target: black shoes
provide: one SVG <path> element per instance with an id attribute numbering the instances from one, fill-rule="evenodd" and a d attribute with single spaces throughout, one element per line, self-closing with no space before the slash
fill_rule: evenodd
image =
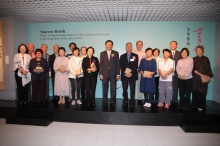
<path id="1" fill-rule="evenodd" d="M 143 101 L 142 100 L 138 100 L 138 105 L 143 105 Z"/>
<path id="2" fill-rule="evenodd" d="M 172 102 L 171 106 L 173 107 L 177 107 L 177 102 Z"/>
<path id="3" fill-rule="evenodd" d="M 132 102 L 130 105 L 130 108 L 134 108 L 134 104 Z"/>
<path id="4" fill-rule="evenodd" d="M 127 108 L 128 107 L 128 103 L 123 103 L 122 106 L 123 108 Z"/>
<path id="5" fill-rule="evenodd" d="M 115 103 L 111 103 L 110 106 L 112 107 L 116 107 Z"/>
<path id="6" fill-rule="evenodd" d="M 103 106 L 106 107 L 108 106 L 108 103 L 103 103 Z"/>

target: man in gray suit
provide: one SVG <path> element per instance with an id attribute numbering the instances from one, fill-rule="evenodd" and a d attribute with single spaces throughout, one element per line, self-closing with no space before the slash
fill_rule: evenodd
<path id="1" fill-rule="evenodd" d="M 178 106 L 177 105 L 178 89 L 178 76 L 176 70 L 177 69 L 175 69 L 173 79 L 172 82 L 173 86 L 173 90 L 172 103 L 171 105 L 174 107 Z M 177 63 L 180 58 L 181 60 L 181 54 L 180 52 L 176 50 L 178 45 L 179 44 L 175 41 L 171 41 L 170 43 L 170 47 L 171 51 L 170 58 L 174 60 L 175 62 L 175 67 L 176 68 Z"/>
<path id="2" fill-rule="evenodd" d="M 117 51 L 112 50 L 113 46 L 113 42 L 111 40 L 107 40 L 105 43 L 105 45 L 106 51 L 101 52 L 100 57 L 100 66 L 99 70 L 100 78 L 102 82 L 103 94 L 103 102 L 105 107 L 108 106 L 108 97 L 107 99 L 108 94 L 109 80 L 110 82 L 110 103 L 112 107 L 115 107 L 116 95 L 116 81 L 118 81 L 120 77 L 120 68 L 119 59 L 119 55 Z"/>

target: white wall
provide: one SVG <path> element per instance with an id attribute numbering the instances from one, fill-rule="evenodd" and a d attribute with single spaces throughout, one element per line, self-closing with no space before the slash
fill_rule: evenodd
<path id="1" fill-rule="evenodd" d="M 3 22 L 3 35 L 4 41 L 3 39 L 4 45 L 4 54 L 5 56 L 9 56 L 9 64 L 5 64 L 5 68 L 4 72 L 5 76 L 5 89 L 4 91 L 0 91 L 0 99 L 17 99 L 16 94 L 16 84 L 14 74 L 13 70 L 12 72 L 13 60 L 14 55 L 15 53 L 16 55 L 18 46 L 23 43 L 27 44 L 28 42 L 28 24 L 21 21 L 13 18 L 11 17 L 2 17 L 4 18 L 0 18 Z"/>
<path id="2" fill-rule="evenodd" d="M 215 52 L 214 67 L 214 72 L 213 87 L 213 101 L 215 101 L 219 103 L 220 103 L 220 56 L 219 58 L 220 52 L 220 21 L 217 21 L 216 24 L 216 37 L 215 42 L 216 40 L 215 45 Z"/>

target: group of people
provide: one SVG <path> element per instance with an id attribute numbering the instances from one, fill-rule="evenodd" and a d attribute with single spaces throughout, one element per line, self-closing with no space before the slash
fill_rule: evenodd
<path id="1" fill-rule="evenodd" d="M 183 47 L 180 52 L 176 50 L 178 46 L 176 41 L 170 41 L 170 49 L 162 49 L 163 58 L 159 57 L 160 53 L 159 49 L 148 48 L 143 51 L 143 42 L 140 40 L 136 42 L 136 48 L 134 50 L 131 42 L 126 43 L 126 52 L 120 56 L 118 52 L 113 50 L 113 41 L 107 40 L 105 43 L 106 50 L 100 53 L 100 58 L 94 57 L 95 49 L 92 47 L 83 47 L 79 49 L 74 42 L 69 44 L 70 52 L 67 54 L 65 48 L 54 44 L 53 48 L 54 54 L 51 55 L 47 54 L 47 44 L 42 44 L 40 49 L 34 50 L 34 44 L 31 43 L 27 45 L 21 44 L 18 48 L 18 52 L 14 57 L 14 63 L 13 68 L 17 85 L 18 92 L 19 104 L 26 104 L 28 101 L 28 92 L 31 81 L 32 91 L 32 99 L 33 105 L 40 104 L 45 104 L 49 91 L 49 69 L 52 80 L 53 97 L 59 99 L 58 104 L 65 104 L 65 96 L 69 96 L 68 101 L 72 101 L 72 105 L 85 103 L 88 106 L 95 106 L 95 94 L 98 75 L 102 83 L 102 89 L 103 105 L 106 107 L 110 101 L 110 107 L 116 107 L 116 82 L 121 78 L 123 93 L 123 102 L 122 107 L 134 107 L 136 92 L 139 104 L 147 107 L 151 107 L 152 102 L 157 102 L 157 106 L 167 108 L 171 106 L 177 106 L 178 89 L 180 100 L 179 108 L 185 110 L 189 110 L 192 92 L 192 103 L 191 107 L 195 109 L 201 110 L 205 109 L 206 103 L 206 96 L 208 88 L 208 84 L 213 76 L 209 59 L 203 55 L 204 51 L 204 46 L 197 46 L 195 49 L 197 56 L 193 58 L 189 58 L 189 50 Z M 130 87 L 130 100 L 128 97 L 128 87 Z M 108 99 L 108 92 L 110 84 L 110 99 Z M 144 104 L 142 98 L 142 94 L 144 94 Z M 134 91 L 138 85 L 137 92 Z"/>

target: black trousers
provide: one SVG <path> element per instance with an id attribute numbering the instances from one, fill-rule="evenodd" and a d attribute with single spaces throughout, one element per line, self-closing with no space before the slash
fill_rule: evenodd
<path id="1" fill-rule="evenodd" d="M 85 96 L 86 98 L 85 93 L 86 92 L 85 85 L 85 80 L 84 82 L 85 78 L 86 77 L 82 77 L 81 90 L 81 99 L 84 100 L 85 100 Z"/>
<path id="2" fill-rule="evenodd" d="M 127 79 L 129 80 L 124 80 L 122 81 L 123 95 L 122 93 L 124 100 L 123 99 L 124 104 L 127 104 L 128 102 L 128 93 L 127 91 L 128 87 L 128 83 L 130 87 L 130 99 L 129 103 L 132 104 L 134 104 L 135 94 L 135 88 L 136 80 L 131 80 Z"/>
<path id="3" fill-rule="evenodd" d="M 192 79 L 183 80 L 179 79 L 178 80 L 179 91 L 180 101 L 180 106 L 183 106 L 181 107 L 185 106 L 189 107 L 190 105 L 190 98 L 192 86 Z"/>
<path id="4" fill-rule="evenodd" d="M 156 91 L 155 96 L 155 100 L 158 100 L 159 95 L 159 91 L 158 87 L 159 83 L 159 78 L 161 77 L 155 77 Z"/>
<path id="5" fill-rule="evenodd" d="M 176 72 L 175 71 L 175 76 L 173 76 L 172 83 L 173 87 L 173 91 L 172 102 L 177 102 L 178 98 L 177 100 L 178 96 L 178 76 Z"/>
<path id="6" fill-rule="evenodd" d="M 110 71 L 109 73 L 109 74 L 108 78 L 107 76 L 104 76 L 104 79 L 102 81 L 103 97 L 103 101 L 104 103 L 108 103 L 108 95 L 109 83 L 110 81 L 110 97 L 111 95 L 110 99 L 110 103 L 115 103 L 116 99 L 116 76 L 111 77 L 110 75 Z"/>
<path id="7" fill-rule="evenodd" d="M 87 74 L 85 75 L 84 76 L 84 81 L 86 92 L 86 100 L 87 104 L 90 104 L 90 102 L 95 103 L 95 95 L 97 80 L 97 75 L 91 75 Z"/>
<path id="8" fill-rule="evenodd" d="M 37 102 L 39 99 L 41 102 L 45 102 L 46 98 L 46 83 L 47 79 L 43 80 L 38 80 L 32 81 L 32 100 L 33 102 Z M 38 95 L 40 96 L 38 100 Z"/>
<path id="9" fill-rule="evenodd" d="M 150 103 L 152 102 L 153 94 L 154 93 L 146 93 L 145 91 L 144 95 L 145 99 L 145 102 Z"/>
<path id="10" fill-rule="evenodd" d="M 201 93 L 202 92 L 196 91 L 198 90 L 193 90 L 192 95 L 192 108 L 200 108 L 205 109 L 206 107 L 206 95 Z"/>
<path id="11" fill-rule="evenodd" d="M 17 87 L 18 98 L 19 102 L 27 102 L 28 99 L 29 83 L 24 86 L 22 84 L 22 78 L 17 75 L 18 71 L 17 69 L 15 72 L 15 76 Z"/>
<path id="12" fill-rule="evenodd" d="M 77 91 L 77 99 L 78 101 L 80 98 L 80 91 L 82 80 L 82 78 L 78 78 L 74 79 L 75 78 L 69 78 L 71 83 L 72 91 L 72 100 L 75 100 L 76 99 L 75 96 L 75 91 Z"/>

